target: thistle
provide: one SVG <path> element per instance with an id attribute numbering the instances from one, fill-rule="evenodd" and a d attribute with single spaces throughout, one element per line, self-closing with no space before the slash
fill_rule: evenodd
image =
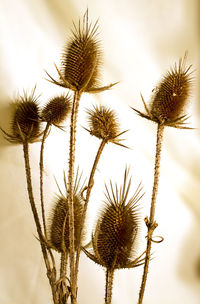
<path id="1" fill-rule="evenodd" d="M 102 62 L 102 53 L 100 44 L 97 38 L 98 34 L 98 21 L 93 25 L 88 22 L 88 9 L 83 18 L 83 22 L 79 21 L 79 25 L 77 28 L 74 24 L 74 28 L 72 31 L 72 36 L 68 43 L 63 52 L 61 63 L 61 67 L 59 70 L 56 65 L 56 68 L 60 79 L 57 81 L 47 73 L 50 79 L 49 81 L 55 84 L 72 90 L 76 92 L 82 92 L 95 93 L 103 91 L 111 88 L 114 84 L 109 85 L 101 87 L 99 86 L 100 80 L 100 70 Z"/>
<path id="2" fill-rule="evenodd" d="M 39 112 L 39 107 L 37 101 L 37 97 L 34 96 L 35 91 L 34 89 L 30 95 L 24 94 L 24 96 L 20 96 L 14 101 L 12 105 L 14 109 L 12 117 L 11 126 L 11 131 L 12 132 L 8 133 L 1 128 L 2 132 L 4 133 L 5 137 L 9 142 L 13 143 L 22 144 L 25 142 L 32 143 L 38 141 L 40 137 L 41 133 L 40 127 Z"/>
<path id="3" fill-rule="evenodd" d="M 77 277 L 75 268 L 79 261 L 75 261 L 74 236 L 73 186 L 75 156 L 76 128 L 79 104 L 82 92 L 93 93 L 97 93 L 111 88 L 115 83 L 103 87 L 99 85 L 100 71 L 102 60 L 101 46 L 97 38 L 98 26 L 98 21 L 93 26 L 88 21 L 88 9 L 83 17 L 83 22 L 79 21 L 78 28 L 74 24 L 74 29 L 72 32 L 72 36 L 63 52 L 60 69 L 56 66 L 59 77 L 58 81 L 56 80 L 47 73 L 50 82 L 68 89 L 71 89 L 74 93 L 71 115 L 70 127 L 69 160 L 67 198 L 69 202 L 69 219 L 70 257 L 70 278 L 72 286 L 71 297 L 72 304 L 77 304 Z"/>
<path id="4" fill-rule="evenodd" d="M 118 145 L 126 147 L 119 142 L 123 140 L 118 138 L 127 131 L 120 132 L 120 128 L 119 121 L 115 112 L 107 107 L 106 107 L 102 105 L 99 106 L 94 106 L 94 110 L 89 110 L 87 111 L 88 115 L 88 119 L 89 129 L 84 128 L 91 134 L 91 135 L 103 140 L 106 142 L 111 142 Z"/>
<path id="5" fill-rule="evenodd" d="M 41 120 L 48 123 L 49 125 L 60 126 L 61 123 L 65 120 L 69 113 L 71 109 L 71 102 L 70 98 L 68 94 L 66 95 L 62 94 L 64 95 L 57 96 L 49 100 L 49 101 L 44 107 L 42 110 L 41 116 Z"/>
<path id="6" fill-rule="evenodd" d="M 67 198 L 59 195 L 56 200 L 55 205 L 52 211 L 52 218 L 50 219 L 49 238 L 49 242 L 52 246 L 52 248 L 59 252 L 65 252 L 63 251 L 69 252 L 69 212 L 67 202 Z M 83 207 L 83 201 L 80 192 L 74 194 L 74 199 L 73 197 L 74 205 L 74 216 L 75 238 L 75 251 L 77 248 L 78 244 L 80 241 L 80 231 L 82 215 Z"/>
<path id="7" fill-rule="evenodd" d="M 191 66 L 185 66 L 186 54 L 185 57 L 179 60 L 179 65 L 175 64 L 174 67 L 170 69 L 162 79 L 159 85 L 153 90 L 153 94 L 151 102 L 149 108 L 146 104 L 142 96 L 142 100 L 146 111 L 146 113 L 143 113 L 135 109 L 134 110 L 141 116 L 145 118 L 153 121 L 159 124 L 172 127 L 185 129 L 185 121 L 187 120 L 188 116 L 184 114 L 185 107 L 186 107 L 189 95 L 190 95 L 192 79 L 191 74 Z"/>
<path id="8" fill-rule="evenodd" d="M 119 190 L 116 184 L 115 192 L 111 181 L 110 184 L 111 192 L 106 185 L 105 206 L 97 223 L 95 231 L 92 237 L 92 241 L 93 253 L 89 252 L 84 247 L 83 250 L 88 257 L 98 264 L 106 268 L 106 287 L 105 304 L 111 304 L 113 274 L 116 269 L 127 268 L 132 268 L 141 265 L 143 261 L 142 255 L 136 258 L 135 259 L 137 241 L 139 228 L 139 223 L 138 202 L 142 197 L 140 184 L 138 187 L 134 195 L 128 200 L 128 195 L 131 184 L 131 177 L 128 181 L 128 171 L 126 168 L 124 175 L 124 181 Z"/>
<path id="9" fill-rule="evenodd" d="M 139 296 L 138 304 L 142 304 L 147 278 L 152 242 L 160 242 L 164 239 L 161 237 L 160 241 L 153 240 L 153 235 L 154 231 L 158 225 L 155 219 L 155 215 L 156 201 L 158 190 L 160 171 L 161 150 L 162 146 L 164 130 L 165 126 L 173 127 L 183 129 L 191 129 L 185 126 L 188 116 L 184 113 L 187 103 L 191 88 L 191 84 L 192 80 L 191 75 L 191 65 L 186 68 L 185 62 L 186 56 L 182 59 L 180 59 L 178 65 L 175 64 L 173 68 L 169 70 L 155 90 L 149 107 L 149 109 L 141 95 L 146 112 L 145 114 L 133 108 L 140 116 L 153 121 L 157 123 L 157 134 L 156 151 L 154 173 L 154 182 L 152 192 L 150 212 L 150 216 L 145 218 L 145 222 L 148 230 L 147 239 L 146 255 L 142 280 Z"/>

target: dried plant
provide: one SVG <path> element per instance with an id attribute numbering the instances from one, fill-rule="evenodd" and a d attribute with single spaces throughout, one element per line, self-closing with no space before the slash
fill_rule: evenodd
<path id="1" fill-rule="evenodd" d="M 5 137 L 10 143 L 21 144 L 23 148 L 28 195 L 46 268 L 47 275 L 51 289 L 54 304 L 77 304 L 79 263 L 81 250 L 92 260 L 106 269 L 105 304 L 111 304 L 114 273 L 116 269 L 133 268 L 144 264 L 144 271 L 139 296 L 138 304 L 142 304 L 145 289 L 150 258 L 152 242 L 161 242 L 163 238 L 157 241 L 153 236 L 154 231 L 157 226 L 155 219 L 155 211 L 159 180 L 160 161 L 164 127 L 168 126 L 183 129 L 190 129 L 186 124 L 188 116 L 184 112 L 190 92 L 192 80 L 191 73 L 191 66 L 186 66 L 186 58 L 182 59 L 169 70 L 154 90 L 148 107 L 141 95 L 145 109 L 145 113 L 133 109 L 141 116 L 158 124 L 153 188 L 150 211 L 150 216 L 145 218 L 147 229 L 147 244 L 146 249 L 141 255 L 137 256 L 137 247 L 138 233 L 141 226 L 139 208 L 139 202 L 143 195 L 141 183 L 133 195 L 129 197 L 129 192 L 131 188 L 131 179 L 127 167 L 124 173 L 123 182 L 120 187 L 110 182 L 110 187 L 106 186 L 105 200 L 95 227 L 91 242 L 86 246 L 83 242 L 87 229 L 85 223 L 96 171 L 105 146 L 110 143 L 127 148 L 122 142 L 122 137 L 128 130 L 122 131 L 117 115 L 113 110 L 103 105 L 95 106 L 87 111 L 88 132 L 99 139 L 100 143 L 93 161 L 87 183 L 81 183 L 81 177 L 78 172 L 74 175 L 76 143 L 76 129 L 80 100 L 83 93 L 99 93 L 113 87 L 116 83 L 102 86 L 100 79 L 103 61 L 101 45 L 98 36 L 98 21 L 93 25 L 88 21 L 88 9 L 76 28 L 75 24 L 67 44 L 63 51 L 60 68 L 56 67 L 59 79 L 56 80 L 46 72 L 50 82 L 66 89 L 67 93 L 53 97 L 40 109 L 39 104 L 39 98 L 35 96 L 35 89 L 29 94 L 25 93 L 14 101 L 10 132 L 5 131 L 0 127 Z M 65 120 L 70 117 L 68 161 L 68 174 L 64 175 L 65 193 L 63 194 L 58 185 L 59 193 L 51 210 L 51 214 L 47 221 L 45 210 L 43 177 L 44 173 L 44 151 L 46 139 L 50 134 L 51 127 L 54 126 L 66 132 Z M 36 203 L 33 190 L 29 154 L 29 145 L 41 140 L 40 159 L 40 204 Z M 55 257 L 55 250 L 60 257 L 59 272 Z M 73 96 L 68 95 L 71 89 Z"/>
<path id="2" fill-rule="evenodd" d="M 35 88 L 29 96 L 25 91 L 23 96 L 19 96 L 12 104 L 13 111 L 11 125 L 11 130 L 9 134 L 1 128 L 7 140 L 12 143 L 22 144 L 25 142 L 32 143 L 38 141 L 41 135 L 39 115 L 39 108 L 37 100 L 38 99 L 35 95 Z"/>
<path id="3" fill-rule="evenodd" d="M 52 125 L 62 129 L 63 128 L 59 125 L 64 122 L 69 114 L 70 114 L 71 106 L 71 100 L 68 94 L 66 95 L 62 94 L 64 95 L 53 97 L 55 98 L 51 98 L 48 102 L 43 108 L 40 115 L 40 118 L 42 122 L 46 122 L 46 126 L 44 130 L 42 140 L 40 154 L 40 193 L 41 203 L 42 217 L 45 237 L 47 238 L 47 233 L 45 215 L 44 199 L 43 194 L 43 182 L 44 160 L 44 149 L 45 141 L 50 132 L 50 129 Z"/>
<path id="4" fill-rule="evenodd" d="M 93 254 L 85 249 L 83 249 L 87 256 L 96 263 L 106 268 L 106 285 L 105 304 L 111 304 L 113 276 L 116 269 L 127 268 L 132 268 L 141 265 L 144 259 L 142 257 L 143 253 L 140 257 L 135 258 L 138 233 L 140 224 L 139 223 L 138 202 L 144 194 L 141 194 L 142 189 L 139 185 L 134 195 L 128 200 L 128 195 L 131 184 L 131 177 L 128 181 L 128 169 L 125 169 L 123 185 L 119 189 L 116 184 L 115 191 L 112 182 L 110 182 L 110 186 L 111 190 L 109 191 L 106 185 L 105 206 L 97 222 L 94 234 L 92 236 L 92 240 Z"/>
<path id="5" fill-rule="evenodd" d="M 157 198 L 160 171 L 161 151 L 163 137 L 164 127 L 167 126 L 183 129 L 191 129 L 185 126 L 186 121 L 188 117 L 184 112 L 188 99 L 191 88 L 191 84 L 192 80 L 191 75 L 191 65 L 186 67 L 186 54 L 184 58 L 179 60 L 179 64 L 174 66 L 174 68 L 167 72 L 155 90 L 149 109 L 141 95 L 142 99 L 147 114 L 146 114 L 134 109 L 140 116 L 149 119 L 158 124 L 157 132 L 156 153 L 155 160 L 154 177 L 150 213 L 150 217 L 145 217 L 145 222 L 148 230 L 147 239 L 146 256 L 142 281 L 139 296 L 138 304 L 142 304 L 143 300 L 147 277 L 150 257 L 151 247 L 152 242 L 160 242 L 164 239 L 161 236 L 160 241 L 153 240 L 153 234 L 155 229 L 158 225 L 155 220 L 156 196 Z"/>

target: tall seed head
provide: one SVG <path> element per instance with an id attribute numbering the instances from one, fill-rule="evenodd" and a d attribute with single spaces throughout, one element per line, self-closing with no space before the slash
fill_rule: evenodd
<path id="1" fill-rule="evenodd" d="M 111 194 L 106 186 L 106 196 L 105 207 L 97 223 L 94 235 L 92 239 L 94 254 L 97 260 L 97 262 L 108 269 L 114 268 L 112 269 L 126 268 L 131 262 L 134 253 L 139 227 L 139 218 L 138 214 L 137 203 L 141 197 L 141 189 L 138 188 L 134 196 L 130 198 L 126 203 L 131 181 L 130 179 L 127 186 L 127 178 L 128 172 L 126 169 L 124 177 L 124 184 L 119 190 L 116 185 L 116 192 L 114 193 L 113 187 L 111 182 Z"/>
<path id="2" fill-rule="evenodd" d="M 62 96 L 57 96 L 51 99 L 45 106 L 42 111 L 41 116 L 42 121 L 44 121 L 50 124 L 57 126 L 65 120 L 69 113 L 71 109 L 71 101 L 69 96 L 67 95 L 60 95 Z"/>
<path id="3" fill-rule="evenodd" d="M 167 72 L 167 73 L 163 78 L 158 86 L 155 90 L 150 108 L 150 112 L 153 117 L 159 121 L 167 124 L 177 119 L 182 115 L 187 102 L 188 97 L 190 92 L 191 78 L 191 74 L 190 70 L 191 66 L 187 67 L 185 65 L 184 59 L 179 61 L 178 67 L 175 63 L 174 68 Z"/>
<path id="4" fill-rule="evenodd" d="M 63 53 L 61 64 L 61 74 L 63 79 L 75 90 L 81 90 L 86 91 L 89 89 L 98 85 L 99 73 L 99 69 L 101 62 L 101 52 L 99 43 L 97 40 L 97 34 L 98 26 L 96 21 L 93 27 L 88 22 L 88 10 L 84 16 L 82 26 L 79 20 L 79 26 L 78 28 L 74 26 L 74 31 L 71 39 L 68 44 Z"/>

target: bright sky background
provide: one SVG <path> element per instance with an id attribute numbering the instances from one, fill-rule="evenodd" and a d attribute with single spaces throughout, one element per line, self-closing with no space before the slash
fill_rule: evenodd
<path id="1" fill-rule="evenodd" d="M 108 1 L 86 0 L 0 0 L 0 125 L 8 131 L 10 112 L 9 103 L 16 95 L 24 90 L 30 90 L 37 84 L 37 92 L 42 103 L 63 90 L 45 80 L 45 70 L 56 77 L 54 63 L 60 64 L 60 55 L 72 28 L 72 19 L 76 23 L 88 7 L 90 20 L 94 22 L 99 18 L 100 38 L 104 54 L 104 67 L 102 71 L 102 84 L 120 81 L 118 85 L 111 90 L 95 96 L 84 95 L 81 101 L 77 137 L 77 163 L 84 172 L 85 178 L 89 173 L 95 153 L 100 142 L 88 134 L 81 126 L 87 127 L 84 110 L 100 103 L 107 105 L 116 110 L 120 120 L 122 130 L 130 129 L 125 136 L 125 142 L 131 149 L 127 150 L 110 144 L 106 146 L 95 179 L 96 183 L 92 194 L 88 220 L 89 236 L 103 199 L 104 185 L 111 178 L 113 182 L 122 183 L 125 165 L 130 165 L 133 177 L 132 194 L 141 180 L 146 193 L 141 202 L 141 217 L 148 215 L 153 178 L 156 126 L 136 115 L 129 106 L 142 110 L 140 91 L 148 102 L 152 91 L 162 74 L 188 50 L 188 63 L 194 66 L 194 85 L 190 100 L 189 112 L 191 125 L 198 128 L 192 132 L 166 128 L 162 155 L 161 178 L 156 213 L 156 219 L 159 224 L 155 234 L 164 236 L 164 243 L 153 246 L 153 258 L 150 269 L 144 304 L 200 304 L 200 298 L 200 163 L 200 139 L 199 70 L 200 65 L 199 10 L 199 0 L 193 0 L 133 0 L 112 0 Z M 0 304 L 35 304 L 50 303 L 51 296 L 38 243 L 34 236 L 36 232 L 27 198 L 23 160 L 21 147 L 8 144 L 0 134 L 0 259 Z M 67 168 L 67 155 L 68 135 L 54 128 L 46 144 L 45 178 L 47 210 L 50 210 L 56 189 L 54 175 L 61 185 L 63 170 Z M 82 255 L 79 285 L 79 304 L 103 303 L 104 291 L 104 270 Z M 114 284 L 113 304 L 129 304 L 136 303 L 143 268 L 116 272 Z M 38 196 L 38 160 L 39 144 L 32 145 L 32 154 L 33 182 Z M 139 246 L 139 253 L 144 249 L 146 231 L 143 224 Z"/>

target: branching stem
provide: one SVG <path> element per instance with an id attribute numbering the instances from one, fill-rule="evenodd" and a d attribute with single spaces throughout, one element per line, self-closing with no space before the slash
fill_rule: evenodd
<path id="1" fill-rule="evenodd" d="M 81 245 L 81 237 L 84 227 L 86 216 L 87 209 L 89 201 L 92 188 L 94 184 L 94 177 L 99 160 L 105 146 L 107 142 L 107 140 L 103 139 L 98 149 L 93 165 L 90 175 L 88 183 L 86 196 L 83 210 L 82 217 L 82 222 L 80 230 L 80 242 L 78 245 L 76 259 L 75 271 L 76 275 L 76 280 L 77 282 L 78 271 L 80 255 Z"/>
<path id="2" fill-rule="evenodd" d="M 163 124 L 158 124 L 157 134 L 156 153 L 155 159 L 154 176 L 154 181 L 152 195 L 150 213 L 150 219 L 146 218 L 145 220 L 147 227 L 148 231 L 147 238 L 147 243 L 145 261 L 143 274 L 142 281 L 139 294 L 138 304 L 142 304 L 143 300 L 147 277 L 149 265 L 151 248 L 152 240 L 153 233 L 158 224 L 154 221 L 155 215 L 156 201 L 158 190 L 160 172 L 160 168 L 161 150 L 163 138 L 164 126 Z"/>
<path id="3" fill-rule="evenodd" d="M 53 273 L 51 269 L 47 251 L 44 240 L 44 237 L 42 233 L 42 230 L 39 218 L 34 199 L 32 185 L 31 173 L 29 157 L 29 145 L 27 141 L 24 141 L 23 146 L 24 157 L 25 163 L 25 167 L 27 184 L 27 188 L 29 197 L 29 201 L 30 203 L 33 215 L 37 230 L 44 259 L 47 271 L 47 276 L 49 280 L 50 286 L 51 284 L 52 293 L 54 304 L 58 304 L 58 303 L 55 290 L 55 282 L 56 278 L 52 276 Z"/>
<path id="4" fill-rule="evenodd" d="M 44 162 L 44 148 L 45 140 L 47 136 L 50 126 L 50 125 L 48 122 L 44 131 L 42 140 L 41 144 L 40 157 L 40 193 L 41 205 L 42 217 L 44 232 L 45 237 L 47 237 L 46 225 L 45 214 L 44 202 L 43 187 L 43 180 Z"/>

